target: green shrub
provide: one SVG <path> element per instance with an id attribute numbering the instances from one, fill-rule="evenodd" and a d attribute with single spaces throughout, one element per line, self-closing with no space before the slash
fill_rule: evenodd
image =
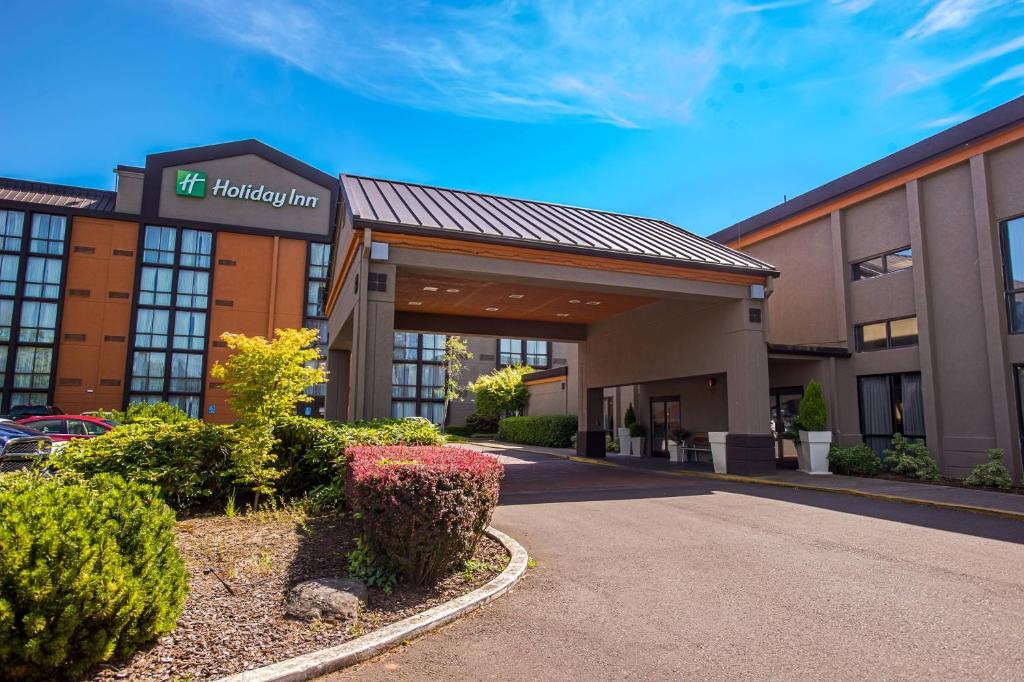
<path id="1" fill-rule="evenodd" d="M 172 630 L 181 613 L 188 588 L 188 576 L 174 543 L 174 513 L 159 499 L 154 488 L 125 481 L 117 476 L 100 475 L 84 483 L 70 476 L 11 475 L 0 486 L 0 669 L 5 679 L 52 679 L 77 675 L 99 662 L 129 655 L 140 646 Z"/>
<path id="2" fill-rule="evenodd" d="M 816 380 L 812 379 L 808 383 L 800 402 L 798 415 L 795 420 L 799 430 L 810 431 L 826 431 L 828 418 L 826 405 L 823 397 L 821 384 Z"/>
<path id="3" fill-rule="evenodd" d="M 363 537 L 356 537 L 356 548 L 347 554 L 348 571 L 349 577 L 362 583 L 369 587 L 380 589 L 386 594 L 390 594 L 397 583 L 398 577 L 397 572 L 386 563 L 377 557 Z"/>
<path id="4" fill-rule="evenodd" d="M 219 500 L 225 495 L 230 479 L 231 465 L 230 456 L 235 443 L 234 433 L 227 427 L 190 419 L 184 422 L 168 423 L 147 421 L 123 425 L 95 438 L 72 440 L 52 458 L 56 468 L 91 476 L 103 473 L 117 474 L 133 481 L 157 486 L 164 500 L 175 509 L 188 510 L 210 500 Z"/>
<path id="5" fill-rule="evenodd" d="M 549 415 L 547 416 L 528 416 L 506 417 L 500 421 L 498 432 L 499 440 L 516 443 L 550 447 L 571 447 L 573 438 L 578 430 L 576 415 Z"/>
<path id="6" fill-rule="evenodd" d="M 630 403 L 624 415 L 623 420 L 623 426 L 628 429 L 634 424 L 637 423 L 637 419 L 633 405 Z"/>
<path id="7" fill-rule="evenodd" d="M 404 419 L 380 419 L 362 422 L 340 424 L 347 445 L 440 445 L 444 443 L 444 437 L 436 425 L 426 419 L 417 417 Z"/>
<path id="8" fill-rule="evenodd" d="M 192 419 L 186 412 L 177 407 L 165 402 L 149 403 L 140 402 L 129 405 L 125 411 L 116 410 L 101 411 L 100 417 L 124 424 L 151 422 L 174 423 L 184 422 Z"/>
<path id="9" fill-rule="evenodd" d="M 533 371 L 530 367 L 515 365 L 500 368 L 479 377 L 468 385 L 468 390 L 474 394 L 477 410 L 483 414 L 497 415 L 501 417 L 521 414 L 528 404 L 529 393 L 523 381 L 523 376 Z"/>
<path id="10" fill-rule="evenodd" d="M 459 447 L 374 447 L 358 446 L 349 449 L 348 477 L 350 506 L 357 514 L 375 566 L 384 565 L 416 584 L 432 583 L 471 558 L 481 536 L 488 525 L 497 501 L 503 466 L 496 457 Z"/>
<path id="11" fill-rule="evenodd" d="M 1004 451 L 1000 449 L 989 449 L 988 453 L 989 461 L 976 466 L 964 482 L 969 485 L 995 487 L 1009 490 L 1013 485 L 1012 478 L 1003 463 Z"/>
<path id="12" fill-rule="evenodd" d="M 466 426 L 447 426 L 444 433 L 448 436 L 453 436 L 465 438 L 471 436 L 474 432 Z"/>
<path id="13" fill-rule="evenodd" d="M 278 491 L 288 497 L 296 497 L 313 491 L 323 486 L 329 486 L 339 474 L 345 448 L 350 443 L 345 425 L 313 417 L 291 416 L 276 421 L 274 435 L 278 441 L 272 449 L 277 458 L 277 466 L 284 473 L 277 483 Z"/>
<path id="14" fill-rule="evenodd" d="M 899 475 L 917 478 L 921 480 L 935 480 L 939 478 L 940 473 L 937 463 L 930 455 L 923 441 L 919 439 L 915 440 L 906 439 L 903 435 L 898 433 L 893 435 L 893 441 L 892 448 L 884 451 L 883 465 L 891 472 Z"/>
<path id="15" fill-rule="evenodd" d="M 836 474 L 872 476 L 878 473 L 881 468 L 881 460 L 873 450 L 865 444 L 860 444 L 846 448 L 832 445 L 828 458 L 831 471 Z"/>
<path id="16" fill-rule="evenodd" d="M 466 427 L 470 435 L 477 434 L 494 434 L 498 432 L 499 423 L 500 419 L 496 415 L 474 412 L 467 417 L 466 422 Z"/>

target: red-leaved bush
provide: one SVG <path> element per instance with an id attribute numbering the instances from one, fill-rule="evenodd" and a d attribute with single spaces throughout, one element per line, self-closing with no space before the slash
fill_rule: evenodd
<path id="1" fill-rule="evenodd" d="M 503 466 L 496 457 L 464 448 L 432 446 L 354 446 L 347 449 L 348 501 L 354 511 L 360 514 L 364 536 L 371 550 L 405 578 L 417 584 L 434 582 L 471 557 L 483 531 L 488 525 L 497 501 Z"/>

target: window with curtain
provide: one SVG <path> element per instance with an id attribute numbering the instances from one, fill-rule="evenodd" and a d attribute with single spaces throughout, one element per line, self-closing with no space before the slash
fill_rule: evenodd
<path id="1" fill-rule="evenodd" d="M 55 255 L 62 255 L 64 251 L 64 245 L 66 225 L 66 216 L 39 214 L 33 214 L 29 251 L 34 254 Z"/>
<path id="2" fill-rule="evenodd" d="M 856 352 L 864 352 L 918 345 L 918 327 L 916 315 L 911 317 L 899 318 L 864 324 L 854 325 Z"/>
<path id="3" fill-rule="evenodd" d="M 13 314 L 14 300 L 0 299 L 0 341 L 5 342 L 9 341 L 11 336 L 11 331 L 13 320 Z"/>
<path id="4" fill-rule="evenodd" d="M 551 363 L 550 358 L 551 346 L 550 342 L 538 340 L 508 339 L 498 339 L 497 363 L 499 367 L 514 365 L 526 365 L 536 369 L 545 369 L 550 367 Z"/>
<path id="5" fill-rule="evenodd" d="M 175 313 L 173 344 L 174 349 L 201 350 L 205 347 L 206 312 L 179 311 Z"/>
<path id="6" fill-rule="evenodd" d="M 1004 283 L 1008 315 L 1008 325 L 1010 333 L 1019 333 L 1024 332 L 1024 216 L 1001 223 L 1001 230 L 1003 260 Z"/>
<path id="7" fill-rule="evenodd" d="M 35 298 L 58 299 L 60 292 L 60 285 L 63 261 L 54 258 L 28 257 L 23 292 L 23 296 Z"/>
<path id="8" fill-rule="evenodd" d="M 0 210 L 0 250 L 16 252 L 20 252 L 22 240 L 25 214 L 20 211 Z"/>
<path id="9" fill-rule="evenodd" d="M 183 229 L 181 235 L 181 247 L 179 259 L 179 264 L 184 267 L 210 268 L 211 264 L 212 240 L 212 232 L 189 229 Z"/>
<path id="10" fill-rule="evenodd" d="M 179 270 L 176 297 L 176 306 L 183 308 L 199 308 L 204 309 L 208 308 L 209 280 L 209 272 L 192 270 Z"/>
<path id="11" fill-rule="evenodd" d="M 57 304 L 37 301 L 23 301 L 22 306 L 18 339 L 22 342 L 52 344 L 55 340 L 57 317 Z"/>
<path id="12" fill-rule="evenodd" d="M 20 347 L 17 351 L 15 362 L 15 369 L 13 387 L 17 389 L 49 389 L 52 355 L 52 348 L 42 347 Z"/>
<path id="13" fill-rule="evenodd" d="M 174 263 L 176 240 L 176 229 L 169 227 L 147 226 L 144 237 L 143 262 L 148 263 L 170 265 Z"/>
<path id="14" fill-rule="evenodd" d="M 434 334 L 422 334 L 411 332 L 395 332 L 394 337 L 392 375 L 392 417 L 397 418 L 420 416 L 439 424 L 443 418 L 444 388 L 446 373 L 444 358 L 447 336 Z"/>
<path id="15" fill-rule="evenodd" d="M 862 435 L 865 443 L 881 456 L 884 450 L 891 447 L 893 433 L 900 433 L 907 437 L 925 439 L 925 432 L 921 378 L 920 373 L 902 373 L 858 377 L 858 388 Z"/>
<path id="16" fill-rule="evenodd" d="M 169 319 L 170 311 L 166 310 L 141 308 L 137 311 L 136 332 L 135 343 L 137 347 L 156 348 L 166 348 L 168 343 Z"/>
<path id="17" fill-rule="evenodd" d="M 18 273 L 20 258 L 18 255 L 4 254 L 0 256 L 0 295 L 9 296 L 15 296 L 18 282 Z"/>

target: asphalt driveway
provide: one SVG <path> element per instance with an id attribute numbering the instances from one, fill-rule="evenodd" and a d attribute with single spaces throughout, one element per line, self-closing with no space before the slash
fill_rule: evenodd
<path id="1" fill-rule="evenodd" d="M 1022 679 L 1024 665 L 1024 522 L 822 493 L 664 476 L 519 453 L 508 458 L 502 500 L 492 523 L 524 544 L 538 564 L 514 591 L 477 613 L 382 657 L 329 677 L 333 680 L 433 680 L 808 679 Z"/>

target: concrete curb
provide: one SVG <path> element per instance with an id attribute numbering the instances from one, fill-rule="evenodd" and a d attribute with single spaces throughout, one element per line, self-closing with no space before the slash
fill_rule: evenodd
<path id="1" fill-rule="evenodd" d="M 995 508 L 886 494 L 848 488 L 840 488 L 735 475 L 683 470 L 671 471 L 630 467 L 598 458 L 589 458 L 548 452 L 530 451 L 525 445 L 520 451 L 553 456 L 580 463 L 604 466 L 634 471 L 670 476 L 706 479 L 839 494 L 871 499 L 986 515 L 1020 521 L 1024 521 L 1024 513 Z M 503 447 L 495 444 L 486 444 L 487 447 Z M 520 450 L 519 448 L 502 448 L 505 449 Z"/>
<path id="2" fill-rule="evenodd" d="M 390 649 L 421 635 L 425 634 L 461 617 L 505 594 L 521 579 L 527 569 L 528 553 L 516 540 L 492 527 L 487 527 L 486 533 L 505 547 L 510 555 L 509 564 L 503 572 L 482 587 L 455 599 L 342 644 L 223 678 L 217 682 L 300 682 L 318 677 L 379 655 Z"/>

